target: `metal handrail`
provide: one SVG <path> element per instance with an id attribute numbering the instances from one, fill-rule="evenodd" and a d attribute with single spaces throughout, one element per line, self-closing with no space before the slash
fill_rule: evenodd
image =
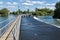
<path id="1" fill-rule="evenodd" d="M 19 15 L 16 20 L 13 22 L 11 26 L 12 28 L 10 32 L 9 31 L 9 35 L 8 34 L 6 40 L 8 40 L 10 33 L 11 35 L 12 30 L 13 32 L 14 30 L 17 26 L 18 21 L 19 23 L 20 17 Z M 16 39 L 17 40 L 19 39 L 19 32 L 18 35 L 17 33 L 18 37 L 16 36 L 15 35 Z M 12 35 L 14 35 L 13 33 Z M 13 25 L 14 26 L 12 26 L 12 25 Z M 20 27 L 20 26 L 19 25 L 19 27 Z M 14 39 L 14 38 L 13 37 L 13 39 Z"/>
<path id="2" fill-rule="evenodd" d="M 13 20 L 6 25 L 0 29 L 0 37 L 3 35 L 10 26 L 11 24 L 14 20 Z"/>
<path id="3" fill-rule="evenodd" d="M 7 20 L 5 20 L 1 22 L 0 23 L 0 29 L 10 22 L 8 18 Z M 11 18 L 10 20 L 12 20 Z"/>

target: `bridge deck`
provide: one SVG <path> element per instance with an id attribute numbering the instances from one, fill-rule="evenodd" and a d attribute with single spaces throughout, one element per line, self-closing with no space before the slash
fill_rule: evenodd
<path id="1" fill-rule="evenodd" d="M 13 29 L 14 29 L 15 25 L 18 26 L 16 25 L 17 22 L 21 22 L 19 20 L 21 20 L 21 17 L 18 16 L 14 22 L 11 23 L 11 25 L 9 27 L 6 32 L 2 35 L 2 37 L 0 38 L 0 40 L 14 40 L 13 34 L 12 34 Z M 15 38 L 18 39 L 19 36 L 19 31 L 17 32 L 17 35 L 18 37 Z M 20 19 L 19 19 L 20 18 Z M 20 26 L 20 25 L 19 25 Z"/>
<path id="2" fill-rule="evenodd" d="M 60 29 L 54 26 L 41 22 L 40 22 L 36 20 L 31 17 L 22 17 L 21 32 L 20 39 L 21 40 L 60 40 Z"/>

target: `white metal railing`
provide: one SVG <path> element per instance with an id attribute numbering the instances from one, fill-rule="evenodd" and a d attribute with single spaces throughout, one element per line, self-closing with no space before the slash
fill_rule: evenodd
<path id="1" fill-rule="evenodd" d="M 21 24 L 21 16 L 18 16 L 17 19 L 15 20 L 15 23 L 12 24 L 11 26 L 13 27 L 12 31 L 11 31 L 6 40 L 12 39 L 10 38 L 11 36 L 10 36 L 11 32 L 13 36 L 13 40 L 15 39 L 15 40 L 19 40 L 19 34 L 20 34 L 20 24 Z M 12 26 L 14 24 L 14 26 Z M 10 36 L 10 37 L 9 37 Z"/>
<path id="2" fill-rule="evenodd" d="M 12 31 L 13 37 L 15 37 L 15 40 L 19 40 L 20 29 L 21 21 L 21 15 L 14 26 L 13 30 Z"/>
<path id="3" fill-rule="evenodd" d="M 14 20 L 13 20 L 6 25 L 0 29 L 0 37 L 3 35 L 10 26 L 11 24 Z M 8 21 L 6 20 L 4 21 L 2 21 L 4 22 L 0 24 L 2 24 L 6 21 Z"/>
<path id="4" fill-rule="evenodd" d="M 4 26 L 10 22 L 8 18 L 7 20 L 5 20 L 1 22 L 0 23 L 0 28 L 4 27 Z M 12 20 L 11 18 L 10 20 Z"/>
<path id="5" fill-rule="evenodd" d="M 21 16 L 19 16 L 17 17 L 6 25 L 0 29 L 0 40 L 14 40 L 14 36 L 16 39 L 17 40 L 19 40 L 19 36 L 20 28 Z M 14 33 L 13 34 L 13 32 L 14 32 Z"/>

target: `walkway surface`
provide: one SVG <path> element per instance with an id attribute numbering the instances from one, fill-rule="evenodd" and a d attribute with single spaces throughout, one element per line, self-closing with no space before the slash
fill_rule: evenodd
<path id="1" fill-rule="evenodd" d="M 21 32 L 20 39 L 21 40 L 60 40 L 60 29 L 54 26 L 46 24 L 47 23 L 40 22 L 34 19 L 32 18 L 34 17 L 22 17 Z"/>

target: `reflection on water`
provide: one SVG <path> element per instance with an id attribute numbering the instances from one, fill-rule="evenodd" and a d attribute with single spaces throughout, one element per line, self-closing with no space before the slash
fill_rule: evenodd
<path id="1" fill-rule="evenodd" d="M 11 15 L 7 16 L 0 16 L 0 22 L 8 19 L 9 20 L 10 20 L 16 17 L 15 15 Z"/>
<path id="2" fill-rule="evenodd" d="M 5 20 L 9 18 L 7 17 L 1 17 L 0 15 L 0 22 Z"/>
<path id="3" fill-rule="evenodd" d="M 0 28 L 4 27 L 4 26 L 16 18 L 16 16 L 14 15 L 11 15 L 7 16 L 5 17 L 6 16 L 1 17 L 3 16 L 0 16 Z"/>
<path id="4" fill-rule="evenodd" d="M 53 19 L 53 17 L 51 16 L 38 16 L 39 19 L 45 22 L 49 22 L 48 23 L 60 26 L 60 24 L 58 20 L 57 19 Z"/>

